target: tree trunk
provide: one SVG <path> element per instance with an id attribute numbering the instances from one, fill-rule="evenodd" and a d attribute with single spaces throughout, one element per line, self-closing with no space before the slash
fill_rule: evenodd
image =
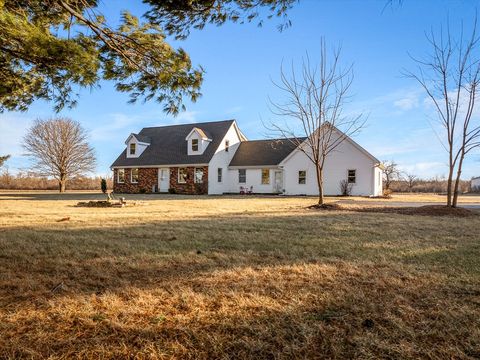
<path id="1" fill-rule="evenodd" d="M 461 157 L 460 157 L 457 170 L 457 174 L 455 182 L 454 191 L 453 196 L 452 207 L 457 207 L 458 197 L 458 195 L 460 180 L 462 169 L 463 162 L 465 155 L 463 151 L 462 152 Z"/>
<path id="2" fill-rule="evenodd" d="M 64 193 L 66 189 L 66 177 L 62 176 L 59 181 L 59 191 L 60 193 Z"/>
<path id="3" fill-rule="evenodd" d="M 447 181 L 447 206 L 452 206 L 452 181 L 454 169 L 453 158 L 452 154 L 453 150 L 451 145 L 450 144 L 449 153 L 449 173 Z"/>
<path id="4" fill-rule="evenodd" d="M 319 166 L 317 164 L 316 168 L 317 182 L 319 192 L 318 199 L 318 205 L 324 205 L 324 200 L 323 181 L 323 169 Z"/>

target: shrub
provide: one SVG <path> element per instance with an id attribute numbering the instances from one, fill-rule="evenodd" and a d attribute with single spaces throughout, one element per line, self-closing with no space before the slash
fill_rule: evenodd
<path id="1" fill-rule="evenodd" d="M 107 183 L 106 179 L 102 178 L 101 181 L 101 189 L 102 193 L 106 194 L 107 190 Z"/>
<path id="2" fill-rule="evenodd" d="M 176 189 L 174 188 L 169 188 L 168 191 L 170 194 L 176 194 Z"/>
<path id="3" fill-rule="evenodd" d="M 144 188 L 140 188 L 142 189 L 139 189 L 139 193 L 142 194 L 144 194 L 148 191 Z"/>
<path id="4" fill-rule="evenodd" d="M 349 183 L 348 180 L 344 179 L 345 180 L 340 181 L 340 187 L 341 195 L 344 196 L 350 196 L 352 191 L 353 185 L 354 184 Z"/>
<path id="5" fill-rule="evenodd" d="M 384 189 L 383 192 L 383 197 L 387 198 L 391 198 L 391 195 L 393 191 L 389 189 Z"/>

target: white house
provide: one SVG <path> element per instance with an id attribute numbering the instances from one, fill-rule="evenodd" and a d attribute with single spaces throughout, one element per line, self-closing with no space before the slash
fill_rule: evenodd
<path id="1" fill-rule="evenodd" d="M 204 193 L 213 194 L 236 193 L 244 191 L 262 194 L 309 195 L 318 195 L 315 166 L 305 154 L 289 141 L 284 139 L 272 140 L 248 140 L 239 128 L 235 120 L 145 128 L 137 134 L 130 134 L 125 142 L 126 148 L 115 161 L 111 167 L 114 172 L 114 192 L 166 192 L 191 194 Z M 334 152 L 327 157 L 324 172 L 324 187 L 326 195 L 336 195 L 341 193 L 340 182 L 346 180 L 352 185 L 352 195 L 376 196 L 382 194 L 382 173 L 380 167 L 380 161 L 351 139 L 347 137 Z M 337 136 L 343 135 L 338 131 Z"/>
<path id="2" fill-rule="evenodd" d="M 471 180 L 471 190 L 474 191 L 480 191 L 480 177 L 473 177 Z"/>

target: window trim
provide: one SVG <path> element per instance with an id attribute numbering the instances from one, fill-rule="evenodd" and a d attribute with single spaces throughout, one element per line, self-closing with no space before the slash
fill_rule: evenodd
<path id="1" fill-rule="evenodd" d="M 195 167 L 194 170 L 194 183 L 197 184 L 203 184 L 204 169 L 201 167 Z M 197 181 L 197 170 L 201 170 L 202 172 L 202 177 L 200 182 Z"/>
<path id="2" fill-rule="evenodd" d="M 129 155 L 135 155 L 136 153 L 136 143 L 132 142 L 131 144 L 130 142 L 129 149 Z M 133 147 L 133 153 L 132 150 L 132 145 Z"/>
<path id="3" fill-rule="evenodd" d="M 241 184 L 246 184 L 246 169 L 238 169 L 238 183 Z M 241 172 L 243 171 L 244 173 L 244 181 L 240 181 L 241 179 L 241 175 L 242 177 Z"/>
<path id="4" fill-rule="evenodd" d="M 139 179 L 139 168 L 132 168 L 130 172 L 130 182 L 133 184 L 137 184 Z M 133 179 L 133 173 L 135 169 L 137 172 L 137 176 L 136 174 L 137 179 L 135 182 Z"/>
<path id="5" fill-rule="evenodd" d="M 223 181 L 223 168 L 217 168 L 217 181 L 218 183 L 222 183 Z"/>
<path id="6" fill-rule="evenodd" d="M 187 182 L 188 175 L 188 171 L 187 167 L 179 167 L 177 170 L 177 183 L 180 184 L 186 184 Z M 184 181 L 180 181 L 180 171 L 181 169 L 185 169 L 185 174 L 186 176 Z"/>
<path id="7" fill-rule="evenodd" d="M 194 152 L 198 152 L 199 150 L 199 139 L 191 139 L 191 151 Z M 195 142 L 196 148 L 195 150 L 194 146 L 194 142 Z"/>
<path id="8" fill-rule="evenodd" d="M 123 168 L 119 168 L 121 169 L 117 169 L 117 183 L 121 184 L 125 183 L 125 169 Z M 123 179 L 121 182 L 120 177 L 120 172 L 124 173 L 123 174 Z"/>
<path id="9" fill-rule="evenodd" d="M 266 168 L 262 168 L 261 171 L 261 185 L 270 185 L 270 169 Z M 266 182 L 264 182 L 264 172 L 267 172 L 268 176 L 267 174 Z"/>
<path id="10" fill-rule="evenodd" d="M 356 169 L 348 169 L 347 172 L 347 183 L 350 184 L 356 184 Z M 354 175 L 352 176 L 350 174 L 351 171 L 355 172 L 354 173 Z M 355 181 L 350 181 L 350 178 L 353 177 L 353 180 Z"/>
<path id="11" fill-rule="evenodd" d="M 298 173 L 298 184 L 301 185 L 306 185 L 307 181 L 307 171 L 305 170 L 299 170 Z M 301 179 L 302 178 L 300 174 L 300 173 L 304 172 L 302 173 L 304 173 L 303 177 L 303 181 L 304 181 L 302 184 Z"/>

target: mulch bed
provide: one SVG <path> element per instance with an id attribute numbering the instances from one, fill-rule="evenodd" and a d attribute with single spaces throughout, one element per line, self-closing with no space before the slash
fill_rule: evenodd
<path id="1" fill-rule="evenodd" d="M 423 216 L 442 216 L 465 217 L 478 216 L 477 212 L 464 208 L 454 208 L 443 205 L 428 205 L 417 207 L 399 207 L 377 206 L 372 206 L 368 207 L 364 206 L 344 206 L 334 203 L 329 204 L 319 205 L 313 205 L 308 207 L 309 209 L 320 210 L 337 210 L 361 212 L 376 213 L 390 213 L 406 215 Z"/>

